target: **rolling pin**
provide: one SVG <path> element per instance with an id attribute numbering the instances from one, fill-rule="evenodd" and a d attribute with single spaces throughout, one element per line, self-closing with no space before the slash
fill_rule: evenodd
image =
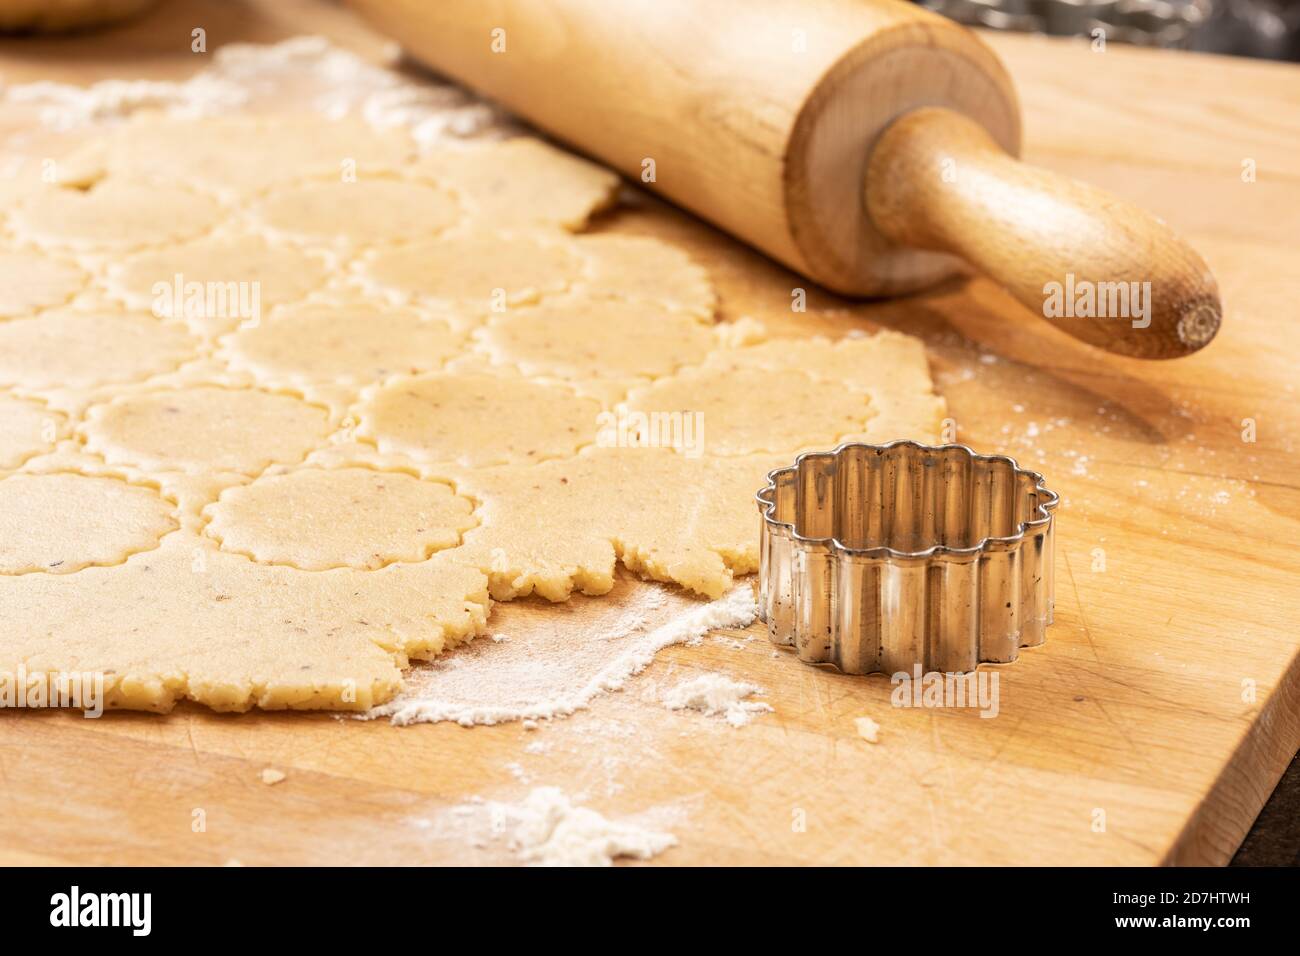
<path id="1" fill-rule="evenodd" d="M 615 168 L 832 291 L 849 296 L 885 296 L 922 289 L 955 274 L 964 260 L 1067 333 L 1105 350 L 1140 358 L 1171 358 L 1193 353 L 1213 339 L 1222 318 L 1217 285 L 1202 258 L 1157 218 L 1092 186 L 1019 163 L 1020 118 L 1012 83 L 996 56 L 968 29 L 902 0 L 422 0 L 350 0 L 373 23 L 434 69 L 499 102 L 564 143 Z M 1094 305 L 1071 298 L 1092 287 Z"/>

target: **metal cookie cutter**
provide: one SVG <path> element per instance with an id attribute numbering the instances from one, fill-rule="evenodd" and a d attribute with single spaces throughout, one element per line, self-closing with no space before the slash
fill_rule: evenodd
<path id="1" fill-rule="evenodd" d="M 832 664 L 849 674 L 912 672 L 918 663 L 923 671 L 966 672 L 981 662 L 1015 661 L 1020 647 L 1041 645 L 1053 614 L 1053 512 L 1059 500 L 1038 474 L 1021 468 L 1010 457 L 981 455 L 962 445 L 929 446 L 906 440 L 880 445 L 847 443 L 830 452 L 801 454 L 793 466 L 772 471 L 757 498 L 762 518 L 760 612 L 774 644 L 793 645 L 803 662 Z"/>

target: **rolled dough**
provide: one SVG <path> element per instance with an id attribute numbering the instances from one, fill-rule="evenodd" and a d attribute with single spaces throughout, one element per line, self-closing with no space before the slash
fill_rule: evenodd
<path id="1" fill-rule="evenodd" d="M 260 203 L 254 212 L 259 223 L 273 236 L 301 242 L 350 243 L 391 243 L 435 235 L 458 220 L 457 204 L 448 192 L 406 180 L 378 178 L 353 182 L 336 178 L 329 181 L 299 185 L 275 191 Z"/>
<path id="2" fill-rule="evenodd" d="M 614 202 L 618 182 L 610 173 L 530 138 L 418 153 L 404 133 L 327 120 L 226 117 L 201 120 L 130 119 L 59 161 L 61 184 L 34 187 L 8 212 L 0 258 L 0 574 L 0 669 L 102 671 L 110 706 L 164 711 L 185 697 L 224 711 L 255 707 L 364 709 L 393 696 L 411 659 L 433 656 L 484 631 L 492 602 L 535 593 L 553 601 L 610 590 L 616 565 L 714 597 L 759 563 L 753 494 L 767 472 L 803 449 L 852 437 L 936 439 L 943 413 L 918 341 L 892 333 L 852 340 L 770 340 L 756 323 L 718 323 L 709 273 L 680 249 L 652 238 L 581 234 L 589 216 Z M 257 284 L 261 312 L 256 317 L 158 310 L 157 284 Z M 701 421 L 691 447 L 656 441 L 648 421 Z"/>
<path id="3" fill-rule="evenodd" d="M 514 375 L 438 374 L 415 379 L 397 380 L 369 394 L 363 403 L 359 435 L 374 442 L 380 452 L 404 454 L 417 461 L 471 468 L 497 464 L 530 463 L 571 456 L 593 441 L 601 405 L 560 385 L 535 382 Z"/>
<path id="4" fill-rule="evenodd" d="M 136 381 L 164 371 L 174 369 L 194 354 L 195 342 L 183 326 L 161 323 L 147 315 L 120 313 L 113 309 L 67 309 L 0 322 L 0 383 L 35 392 L 60 387 L 87 388 L 95 385 Z"/>
<path id="5" fill-rule="evenodd" d="M 454 332 L 447 322 L 405 308 L 382 306 L 372 302 L 330 301 L 285 307 L 254 326 L 240 329 L 222 339 L 221 355 L 234 368 L 243 369 L 263 382 L 291 387 L 335 383 L 351 386 L 381 381 L 398 373 L 414 374 L 436 370 L 464 349 L 464 335 Z"/>
<path id="6" fill-rule="evenodd" d="M 331 266 L 323 254 L 316 254 L 285 244 L 272 244 L 259 235 L 238 234 L 230 237 L 209 237 L 116 259 L 110 263 L 105 284 L 107 294 L 134 310 L 152 312 L 158 295 L 154 288 L 159 282 L 174 289 L 179 275 L 182 284 L 194 282 L 207 287 L 209 283 L 257 282 L 259 308 L 266 310 L 289 303 L 298 303 L 326 283 Z M 212 334 L 231 330 L 239 321 L 239 317 L 216 311 L 186 315 L 184 308 L 175 318 L 184 320 L 201 333 Z"/>
<path id="7" fill-rule="evenodd" d="M 0 395 L 0 469 L 15 469 L 34 456 L 54 450 L 56 440 L 63 430 L 64 417 L 49 411 L 39 403 Z"/>
<path id="8" fill-rule="evenodd" d="M 358 269 L 366 289 L 400 301 L 410 300 L 458 313 L 477 316 L 536 301 L 545 295 L 565 290 L 579 275 L 583 263 L 569 244 L 552 237 L 501 234 L 460 235 L 373 252 L 363 260 Z"/>
<path id="9" fill-rule="evenodd" d="M 341 566 L 373 570 L 398 561 L 422 561 L 437 551 L 460 545 L 463 533 L 476 525 L 471 500 L 455 495 L 450 486 L 400 473 L 387 473 L 364 468 L 306 469 L 261 478 L 250 484 L 226 489 L 203 513 L 211 518 L 203 533 L 218 541 L 223 550 L 248 555 L 252 560 L 318 572 Z M 345 514 L 347 522 L 335 520 Z"/>
<path id="10" fill-rule="evenodd" d="M 51 247 L 73 249 L 134 248 L 190 238 L 209 230 L 224 214 L 222 206 L 209 196 L 178 185 L 161 183 L 148 183 L 125 178 L 102 181 L 85 190 L 50 186 L 37 189 L 11 213 L 11 226 L 20 240 Z"/>
<path id="11" fill-rule="evenodd" d="M 26 252 L 0 252 L 0 318 L 24 315 L 43 308 L 64 304 L 83 287 L 87 277 L 83 271 L 74 264 L 41 254 Z"/>
<path id="12" fill-rule="evenodd" d="M 603 299 L 580 293 L 569 296 L 554 296 L 534 306 L 516 308 L 499 317 L 493 316 L 476 336 L 495 361 L 516 366 L 524 375 L 581 381 L 609 377 L 652 377 L 671 373 L 686 365 L 701 362 L 718 343 L 712 327 L 690 314 L 668 311 L 661 305 L 643 300 Z"/>

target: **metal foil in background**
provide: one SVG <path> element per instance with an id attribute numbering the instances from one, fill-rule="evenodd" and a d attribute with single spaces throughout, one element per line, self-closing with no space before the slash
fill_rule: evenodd
<path id="1" fill-rule="evenodd" d="M 1097 30 L 1110 42 L 1287 60 L 1300 60 L 1300 0 L 917 0 L 923 5 L 961 23 L 993 29 L 1095 38 Z"/>

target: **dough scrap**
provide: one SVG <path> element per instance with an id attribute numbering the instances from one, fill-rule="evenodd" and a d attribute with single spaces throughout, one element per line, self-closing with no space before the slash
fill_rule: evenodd
<path id="1" fill-rule="evenodd" d="M 511 463 L 533 463 L 553 458 L 570 456 L 597 439 L 599 403 L 556 385 L 541 384 L 515 377 L 465 373 L 450 373 L 399 381 L 378 390 L 362 404 L 357 435 L 374 441 L 382 453 L 398 453 L 427 463 L 452 463 L 466 468 Z"/>
<path id="2" fill-rule="evenodd" d="M 691 315 L 668 311 L 663 306 L 649 302 L 567 296 L 548 299 L 537 306 L 513 308 L 500 317 L 494 317 L 475 335 L 496 362 L 515 365 L 527 376 L 549 376 L 568 379 L 651 377 L 672 373 L 683 366 L 701 361 L 718 342 L 711 328 Z"/>
<path id="3" fill-rule="evenodd" d="M 200 386 L 192 388 L 129 396 L 90 408 L 83 428 L 87 448 L 113 464 L 125 464 L 157 472 L 169 471 L 258 473 L 274 463 L 297 463 L 330 431 L 328 411 L 290 396 L 252 389 L 234 389 Z"/>
<path id="4" fill-rule="evenodd" d="M 423 160 L 418 168 L 428 173 L 433 180 L 456 191 L 466 205 L 470 219 L 482 227 L 501 230 L 523 227 L 556 226 L 571 230 L 582 228 L 592 214 L 613 205 L 620 180 L 615 173 L 535 139 L 523 137 L 437 152 Z"/>
<path id="5" fill-rule="evenodd" d="M 694 452 L 725 456 L 784 451 L 791 456 L 816 447 L 827 448 L 864 432 L 873 411 L 866 393 L 838 382 L 830 386 L 797 369 L 785 368 L 778 372 L 741 368 L 721 374 L 712 369 L 691 369 L 631 392 L 625 405 L 629 411 L 647 413 L 637 421 L 638 432 L 656 438 L 653 414 L 678 413 L 697 416 Z"/>
<path id="6" fill-rule="evenodd" d="M 356 385 L 381 381 L 397 373 L 412 375 L 434 370 L 459 352 L 464 338 L 441 320 L 425 317 L 412 310 L 363 302 L 326 302 L 288 307 L 265 318 L 259 325 L 234 331 L 223 343 L 223 351 L 232 367 L 252 371 L 263 383 L 298 385 L 321 383 Z"/>
<path id="7" fill-rule="evenodd" d="M 129 249 L 162 245 L 187 239 L 206 232 L 227 215 L 227 210 L 213 198 L 179 185 L 141 182 L 129 179 L 108 179 L 87 190 L 53 186 L 40 189 L 11 213 L 11 220 L 17 236 L 43 246 L 76 250 Z"/>
<path id="8" fill-rule="evenodd" d="M 211 519 L 204 533 L 218 541 L 222 550 L 244 554 L 261 563 L 287 565 L 311 572 L 346 567 L 375 570 L 396 562 L 419 562 L 438 551 L 459 545 L 462 533 L 476 525 L 471 502 L 454 494 L 449 485 L 424 481 L 403 473 L 388 473 L 362 468 L 306 469 L 260 478 L 251 484 L 229 488 L 205 512 Z"/>
<path id="9" fill-rule="evenodd" d="M 278 305 L 300 301 L 327 280 L 328 268 L 324 259 L 291 246 L 273 245 L 257 235 L 215 238 L 204 238 L 158 250 L 141 253 L 114 264 L 108 271 L 107 290 L 131 308 L 153 311 L 157 305 L 165 315 L 176 311 L 174 289 L 179 275 L 183 294 L 189 283 L 202 283 L 205 288 L 214 283 L 227 288 L 227 302 L 233 306 L 241 292 L 237 286 L 231 295 L 228 283 L 256 283 L 257 303 L 262 313 Z M 180 317 L 201 332 L 224 331 L 245 320 L 232 309 L 196 312 L 182 308 Z"/>
<path id="10" fill-rule="evenodd" d="M 538 301 L 545 294 L 563 291 L 581 271 L 581 261 L 566 243 L 523 236 L 477 235 L 414 243 L 394 249 L 373 252 L 362 264 L 359 271 L 365 286 L 404 302 L 412 297 L 453 310 L 466 310 L 479 315 L 519 304 Z"/>
<path id="11" fill-rule="evenodd" d="M 161 537 L 179 527 L 172 515 L 173 507 L 154 491 L 110 477 L 91 477 L 73 473 L 33 474 L 19 473 L 0 480 L 0 576 L 43 572 L 66 575 L 92 565 L 118 564 L 131 554 L 156 548 Z"/>
<path id="12" fill-rule="evenodd" d="M 489 570 L 491 594 L 500 601 L 536 593 L 552 601 L 566 600 L 575 588 L 586 594 L 604 594 L 612 587 L 616 561 L 652 580 L 673 582 L 710 597 L 720 597 L 732 584 L 734 575 L 754 572 L 758 566 L 757 519 L 753 496 L 768 471 L 787 461 L 770 455 L 726 459 L 692 458 L 658 449 L 591 448 L 576 457 L 529 467 L 509 466 L 466 474 L 458 488 L 480 500 L 480 527 L 466 534 L 464 546 L 447 554 Z"/>
<path id="13" fill-rule="evenodd" d="M 11 251 L 0 253 L 0 318 L 4 318 L 27 315 L 38 310 L 66 304 L 84 285 L 88 275 L 74 263 L 29 252 Z"/>
<path id="14" fill-rule="evenodd" d="M 456 201 L 448 193 L 414 182 L 374 178 L 354 182 L 340 181 L 313 183 L 275 191 L 258 205 L 254 214 L 272 234 L 299 241 L 366 243 L 410 240 L 435 235 L 458 221 Z"/>
<path id="15" fill-rule="evenodd" d="M 31 401 L 12 398 L 0 394 L 0 469 L 15 469 L 34 456 L 53 450 L 56 441 L 62 432 L 63 416 Z"/>
<path id="16" fill-rule="evenodd" d="M 84 310 L 64 309 L 47 311 L 34 318 L 9 320 L 0 324 L 0 385 L 13 385 L 31 389 L 85 388 L 99 385 L 137 381 L 174 368 L 195 355 L 195 342 L 182 325 L 164 323 L 150 316 Z"/>

